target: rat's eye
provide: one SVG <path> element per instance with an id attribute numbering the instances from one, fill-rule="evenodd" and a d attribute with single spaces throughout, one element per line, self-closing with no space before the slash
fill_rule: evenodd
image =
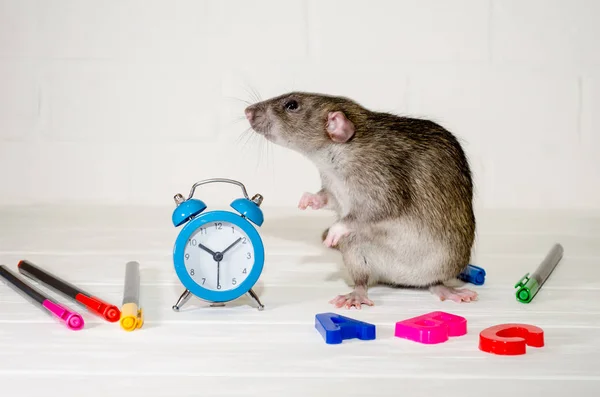
<path id="1" fill-rule="evenodd" d="M 285 102 L 284 106 L 287 110 L 291 110 L 292 111 L 297 110 L 299 106 L 297 101 L 295 100 L 289 100 Z"/>

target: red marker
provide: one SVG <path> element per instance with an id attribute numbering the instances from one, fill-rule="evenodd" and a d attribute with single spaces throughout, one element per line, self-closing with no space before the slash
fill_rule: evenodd
<path id="1" fill-rule="evenodd" d="M 110 322 L 117 322 L 120 318 L 120 311 L 117 307 L 106 302 L 47 272 L 43 270 L 27 260 L 21 260 L 18 264 L 18 269 L 20 273 L 45 285 L 69 298 L 73 299 L 83 305 L 89 310 L 98 314 Z"/>
<path id="2" fill-rule="evenodd" d="M 45 295 L 44 293 L 27 282 L 21 279 L 4 265 L 0 265 L 0 276 L 8 286 L 35 305 L 44 309 L 61 321 L 71 330 L 81 330 L 84 326 L 84 322 L 82 317 L 77 313 L 72 311 L 67 307 L 61 305 L 56 301 Z"/>

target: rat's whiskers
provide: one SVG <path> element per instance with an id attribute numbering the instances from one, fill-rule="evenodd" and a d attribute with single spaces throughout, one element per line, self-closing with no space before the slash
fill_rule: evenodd
<path id="1" fill-rule="evenodd" d="M 262 99 L 259 93 L 256 89 L 252 88 L 251 87 L 253 94 L 254 92 L 255 97 L 257 101 L 258 102 L 262 102 Z"/>
<path id="2" fill-rule="evenodd" d="M 247 105 L 252 105 L 252 103 L 247 100 L 245 100 L 240 98 L 229 96 L 224 97 L 231 100 L 233 100 L 238 101 Z"/>

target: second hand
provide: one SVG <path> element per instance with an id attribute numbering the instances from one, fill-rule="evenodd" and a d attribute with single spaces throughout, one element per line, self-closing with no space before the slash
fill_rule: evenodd
<path id="1" fill-rule="evenodd" d="M 217 289 L 219 289 L 221 288 L 220 283 L 220 261 L 218 261 L 217 264 Z"/>

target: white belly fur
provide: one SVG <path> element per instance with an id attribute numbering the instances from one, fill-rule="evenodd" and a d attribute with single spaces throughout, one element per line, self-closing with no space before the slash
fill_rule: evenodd
<path id="1" fill-rule="evenodd" d="M 419 229 L 416 224 L 405 219 L 401 219 L 393 221 L 387 221 L 365 227 L 360 226 L 354 231 L 357 238 L 350 248 L 366 259 L 370 285 L 380 282 L 411 286 L 425 286 L 453 277 L 449 274 L 448 261 L 448 254 L 443 244 L 435 240 L 429 232 L 423 228 Z M 345 265 L 353 266 L 349 260 Z"/>
<path id="2" fill-rule="evenodd" d="M 357 266 L 364 269 L 364 261 L 366 258 L 370 285 L 380 282 L 402 285 L 421 286 L 426 286 L 441 280 L 452 278 L 448 264 L 448 249 L 424 227 L 420 227 L 417 222 L 408 218 L 403 218 L 394 220 L 365 225 L 349 225 L 356 237 L 352 245 L 346 248 L 339 246 L 342 251 L 347 250 L 355 260 L 344 260 L 345 266 Z M 327 178 L 323 183 L 337 203 L 336 211 L 340 219 L 347 215 L 355 208 L 360 208 L 363 204 L 356 192 L 352 194 L 343 179 L 336 177 L 338 173 L 333 169 L 331 164 L 317 159 L 316 163 Z"/>

